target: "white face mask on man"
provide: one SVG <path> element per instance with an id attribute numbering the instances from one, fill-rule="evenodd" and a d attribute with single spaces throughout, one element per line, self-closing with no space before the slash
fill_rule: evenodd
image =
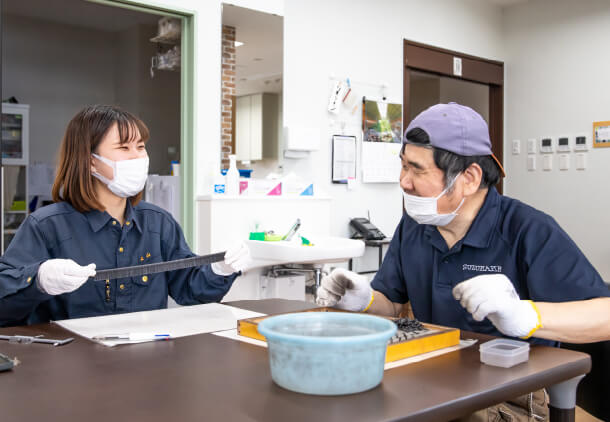
<path id="1" fill-rule="evenodd" d="M 405 207 L 407 214 L 419 224 L 426 224 L 438 226 L 445 226 L 452 222 L 454 218 L 458 215 L 457 212 L 460 209 L 464 202 L 465 198 L 463 198 L 459 205 L 453 212 L 446 214 L 438 214 L 438 201 L 453 185 L 459 176 L 459 173 L 449 185 L 437 197 L 421 197 L 408 194 L 403 191 L 403 195 L 405 202 Z"/>
<path id="2" fill-rule="evenodd" d="M 113 179 L 109 180 L 98 172 L 92 172 L 93 176 L 106 184 L 110 191 L 120 197 L 130 197 L 134 196 L 144 189 L 148 174 L 149 158 L 147 157 L 129 160 L 113 161 L 95 154 L 92 154 L 93 157 L 109 166 L 113 169 Z"/>

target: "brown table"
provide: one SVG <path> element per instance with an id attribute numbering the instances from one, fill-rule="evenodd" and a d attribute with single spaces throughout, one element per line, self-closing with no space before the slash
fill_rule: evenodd
<path id="1" fill-rule="evenodd" d="M 353 395 L 328 397 L 297 394 L 278 387 L 271 381 L 266 348 L 207 334 L 164 341 L 107 348 L 82 338 L 64 346 L 10 344 L 6 341 L 0 342 L 0 352 L 12 357 L 16 356 L 23 362 L 11 371 L 0 373 L 0 418 L 2 422 L 25 421 L 177 421 L 340 421 L 441 421 L 451 419 L 528 392 L 578 377 L 590 371 L 590 357 L 583 353 L 540 346 L 532 347 L 529 362 L 507 369 L 480 364 L 477 345 L 416 363 L 386 371 L 381 385 L 371 391 Z M 304 309 L 312 306 L 303 302 L 271 299 L 269 300 L 236 302 L 232 305 L 269 314 Z M 32 326 L 0 329 L 0 335 L 44 335 L 51 338 L 62 338 L 71 335 L 53 323 Z M 576 382 L 559 384 L 575 392 Z M 466 337 L 488 338 L 472 333 L 464 333 Z M 571 410 L 560 415 L 570 418 Z"/>

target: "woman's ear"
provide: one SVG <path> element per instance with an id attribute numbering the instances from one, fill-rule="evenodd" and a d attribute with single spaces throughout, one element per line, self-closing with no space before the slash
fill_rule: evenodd
<path id="1" fill-rule="evenodd" d="M 482 169 L 477 163 L 473 163 L 463 172 L 464 184 L 464 196 L 468 196 L 472 195 L 478 191 L 482 181 L 483 173 Z"/>
<path id="2" fill-rule="evenodd" d="M 93 173 L 97 173 L 96 166 L 95 168 L 96 160 L 94 157 L 91 157 L 91 172 Z"/>

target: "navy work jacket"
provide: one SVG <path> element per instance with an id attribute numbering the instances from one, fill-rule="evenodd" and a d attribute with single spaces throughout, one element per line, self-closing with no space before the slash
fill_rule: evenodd
<path id="1" fill-rule="evenodd" d="M 146 264 L 195 256 L 186 243 L 181 228 L 169 213 L 154 205 L 142 202 L 133 208 L 128 200 L 123 227 L 106 212 L 95 211 L 80 213 L 65 201 L 41 208 L 26 218 L 0 261 L 0 326 L 28 324 L 64 319 L 167 308 L 168 294 L 179 304 L 187 305 L 219 301 L 227 292 L 238 274 L 226 277 L 214 274 L 209 265 L 163 273 L 106 281 L 94 281 L 90 279 L 74 292 L 53 296 L 41 292 L 36 283 L 38 268 L 43 261 L 56 258 L 71 259 L 81 265 L 96 264 L 98 270 Z"/>
<path id="2" fill-rule="evenodd" d="M 492 187 L 488 192 L 484 203 L 466 235 L 450 249 L 435 226 L 417 224 L 409 215 L 404 215 L 396 230 L 381 267 L 371 284 L 372 288 L 382 293 L 392 302 L 403 303 L 410 301 L 415 317 L 421 321 L 498 336 L 503 336 L 487 318 L 479 322 L 452 297 L 452 289 L 460 282 L 481 274 L 502 273 L 510 279 L 521 299 L 548 302 L 558 302 L 582 300 L 605 296 L 610 296 L 610 292 L 597 272 L 576 245 L 551 217 L 517 200 L 501 195 Z M 533 338 L 531 342 L 552 345 L 557 343 Z"/>

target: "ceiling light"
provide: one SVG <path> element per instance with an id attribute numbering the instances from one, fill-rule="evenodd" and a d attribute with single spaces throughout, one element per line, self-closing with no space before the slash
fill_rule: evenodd
<path id="1" fill-rule="evenodd" d="M 237 47 L 244 45 L 244 43 L 239 41 L 234 41 L 234 46 Z"/>

